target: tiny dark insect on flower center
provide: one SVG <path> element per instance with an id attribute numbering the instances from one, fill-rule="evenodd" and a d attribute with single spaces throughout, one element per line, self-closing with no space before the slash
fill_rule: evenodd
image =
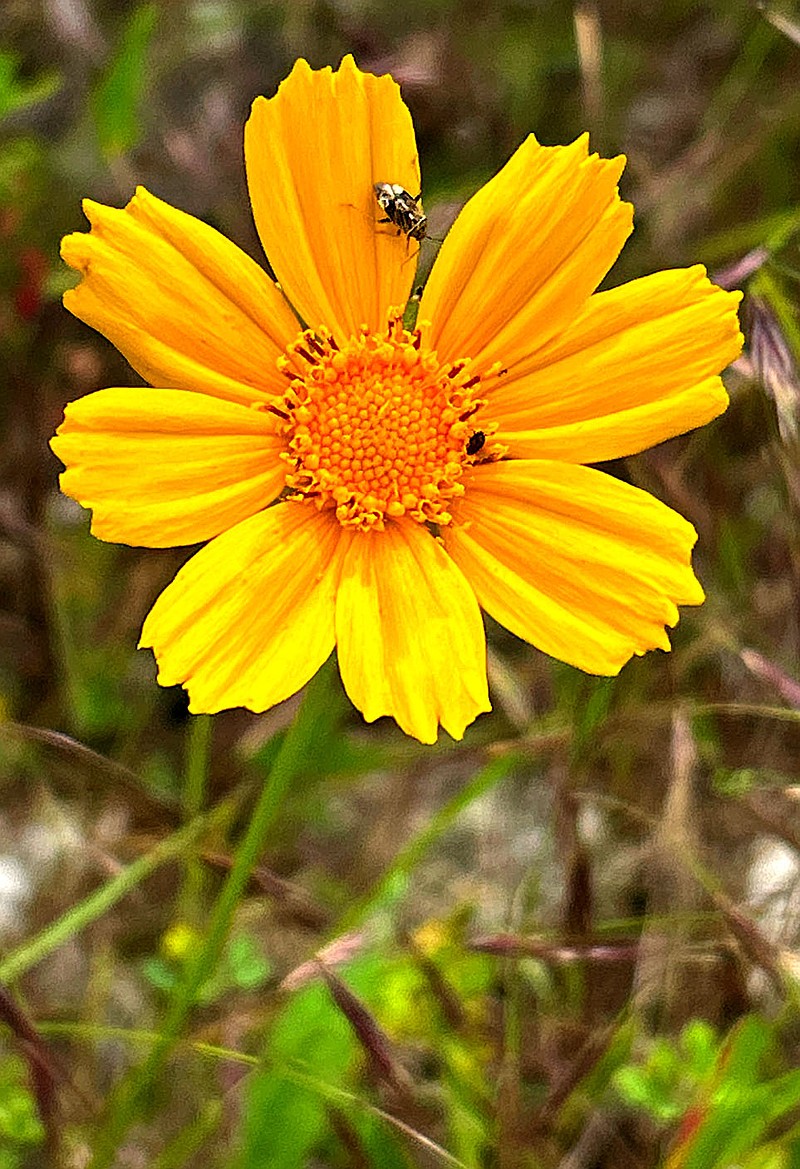
<path id="1" fill-rule="evenodd" d="M 487 424 L 478 432 L 474 418 L 485 403 L 479 394 L 498 373 L 495 367 L 482 376 L 472 374 L 467 360 L 441 364 L 435 352 L 424 346 L 422 328 L 406 331 L 399 314 L 392 313 L 387 331 L 378 335 L 365 329 L 341 348 L 327 331 L 303 331 L 278 362 L 290 384 L 287 393 L 268 408 L 282 420 L 281 428 L 287 441 L 287 494 L 292 498 L 313 501 L 319 509 L 334 509 L 339 522 L 365 530 L 382 530 L 387 519 L 406 515 L 422 523 L 445 525 L 452 522 L 452 503 L 463 493 L 462 472 L 465 465 L 502 457 L 506 449 L 486 441 L 494 428 Z"/>

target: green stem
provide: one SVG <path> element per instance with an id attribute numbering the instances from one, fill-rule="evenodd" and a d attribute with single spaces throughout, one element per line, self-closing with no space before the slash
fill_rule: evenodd
<path id="1" fill-rule="evenodd" d="M 351 904 L 338 921 L 330 934 L 331 938 L 358 928 L 369 914 L 387 901 L 401 896 L 412 873 L 423 856 L 467 807 L 489 791 L 512 771 L 519 761 L 520 753 L 511 752 L 489 762 L 460 790 L 432 816 L 423 829 L 399 850 L 388 868 L 373 887 L 360 899 Z"/>
<path id="2" fill-rule="evenodd" d="M 0 982 L 12 983 L 54 951 L 104 914 L 160 866 L 179 857 L 211 828 L 218 827 L 231 817 L 238 801 L 238 797 L 231 797 L 205 816 L 195 818 L 192 823 L 160 842 L 146 854 L 129 864 L 116 876 L 41 931 L 37 936 L 6 956 L 0 963 Z"/>
<path id="3" fill-rule="evenodd" d="M 324 706 L 330 683 L 328 671 L 323 669 L 309 685 L 294 723 L 287 733 L 268 778 L 261 790 L 245 835 L 235 854 L 233 864 L 213 909 L 204 943 L 189 966 L 169 1010 L 158 1039 L 145 1062 L 129 1074 L 112 1097 L 108 1110 L 108 1122 L 98 1141 L 98 1147 L 88 1169 L 110 1169 L 117 1149 L 131 1127 L 140 1117 L 147 1092 L 159 1075 L 182 1034 L 201 988 L 214 969 L 222 952 L 233 916 L 255 866 L 263 852 L 268 833 L 274 822 L 289 785 L 301 769 L 308 750 L 309 737 L 315 722 L 324 716 Z"/>
<path id="4" fill-rule="evenodd" d="M 185 817 L 190 822 L 202 813 L 206 796 L 209 765 L 212 724 L 211 716 L 199 715 L 193 718 L 188 728 L 185 789 L 183 802 Z M 196 849 L 187 854 L 183 884 L 179 901 L 179 917 L 193 925 L 197 925 L 201 919 L 201 903 L 205 872 L 204 867 Z"/>

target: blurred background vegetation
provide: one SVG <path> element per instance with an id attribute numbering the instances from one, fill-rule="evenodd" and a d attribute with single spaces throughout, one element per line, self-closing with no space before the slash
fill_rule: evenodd
<path id="1" fill-rule="evenodd" d="M 800 711 L 798 382 L 800 254 L 800 12 L 742 2 L 362 0 L 182 0 L 142 4 L 92 0 L 4 0 L 0 16 L 0 1169 L 64 1166 L 387 1169 L 451 1165 L 505 1169 L 796 1169 L 800 1164 Z M 456 743 L 421 748 L 386 719 L 367 728 L 344 698 L 332 663 L 305 695 L 262 717 L 241 711 L 190 719 L 181 690 L 159 690 L 151 656 L 134 650 L 144 613 L 187 554 L 104 545 L 88 537 L 87 515 L 57 492 L 58 464 L 46 445 L 67 400 L 104 386 L 138 384 L 113 347 L 63 311 L 59 295 L 73 280 L 57 258 L 60 235 L 83 227 L 82 196 L 123 206 L 136 183 L 213 224 L 260 259 L 243 180 L 242 126 L 255 94 L 272 94 L 297 57 L 334 66 L 346 51 L 365 69 L 396 76 L 416 122 L 431 236 L 441 236 L 461 204 L 532 130 L 547 144 L 571 141 L 586 128 L 600 153 L 629 155 L 622 192 L 636 204 L 636 230 L 610 282 L 701 260 L 729 287 L 744 287 L 748 350 L 728 376 L 732 409 L 710 427 L 609 468 L 675 506 L 699 528 L 696 566 L 709 600 L 683 615 L 670 656 L 652 652 L 609 681 L 582 676 L 490 626 L 490 678 L 495 709 Z M 113 1136 L 114 1089 L 158 1042 L 259 787 L 284 749 L 298 709 L 293 785 L 218 962 L 200 989 L 166 1070 L 143 1083 L 134 1125 Z"/>

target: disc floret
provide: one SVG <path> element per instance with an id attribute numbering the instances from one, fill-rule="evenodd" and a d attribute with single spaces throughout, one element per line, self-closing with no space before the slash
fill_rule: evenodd
<path id="1" fill-rule="evenodd" d="M 465 491 L 461 480 L 464 466 L 477 461 L 466 453 L 469 439 L 476 427 L 474 417 L 486 401 L 479 396 L 487 377 L 471 374 L 468 360 L 444 363 L 424 343 L 424 325 L 407 331 L 399 314 L 392 313 L 385 333 L 372 333 L 365 327 L 342 348 L 326 330 L 305 330 L 291 343 L 279 364 L 290 383 L 284 398 L 269 408 L 279 417 L 287 443 L 287 493 L 290 498 L 311 501 L 320 509 L 334 509 L 340 523 L 366 531 L 383 529 L 387 519 L 409 516 L 419 522 L 440 526 L 452 523 L 452 503 Z M 500 457 L 501 447 L 482 448 L 482 459 Z"/>

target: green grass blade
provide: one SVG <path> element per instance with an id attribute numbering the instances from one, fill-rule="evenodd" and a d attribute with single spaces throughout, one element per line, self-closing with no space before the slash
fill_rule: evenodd
<path id="1" fill-rule="evenodd" d="M 0 963 L 0 981 L 10 983 L 21 976 L 93 922 L 100 918 L 159 867 L 184 855 L 188 849 L 210 829 L 226 821 L 235 809 L 238 797 L 233 796 L 224 801 L 208 814 L 196 818 L 187 826 L 163 840 L 147 853 L 133 862 L 111 880 L 76 905 L 30 940 L 6 956 Z"/>

